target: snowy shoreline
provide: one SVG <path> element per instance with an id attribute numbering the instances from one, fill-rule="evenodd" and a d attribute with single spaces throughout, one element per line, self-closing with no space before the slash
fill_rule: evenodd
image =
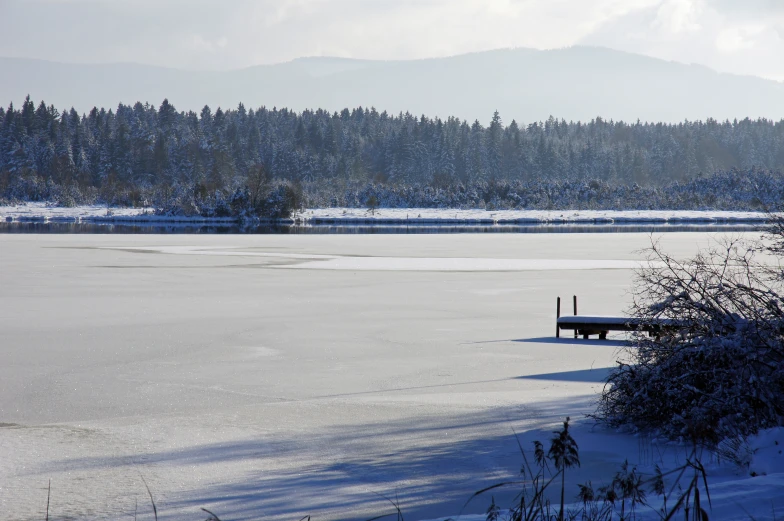
<path id="1" fill-rule="evenodd" d="M 692 211 L 674 210 L 502 210 L 494 211 L 478 209 L 386 208 L 371 212 L 364 208 L 321 208 L 304 210 L 293 218 L 261 220 L 263 224 L 298 225 L 497 225 L 553 225 L 562 224 L 607 225 L 641 224 L 660 225 L 718 224 L 727 225 L 763 225 L 769 217 L 763 212 L 719 211 L 703 210 Z M 100 205 L 80 206 L 68 208 L 50 206 L 45 203 L 29 203 L 13 206 L 0 206 L 0 222 L 13 223 L 76 223 L 97 224 L 172 223 L 202 225 L 220 225 L 229 226 L 238 224 L 239 220 L 234 217 L 212 217 L 156 215 L 152 208 L 109 208 Z"/>
<path id="2" fill-rule="evenodd" d="M 502 210 L 494 211 L 478 209 L 378 209 L 372 213 L 363 208 L 328 208 L 304 210 L 299 216 L 305 223 L 314 224 L 465 224 L 490 225 L 581 224 L 595 224 L 599 225 L 616 224 L 763 224 L 768 220 L 767 214 L 760 212 L 710 211 L 649 210 Z"/>
<path id="3" fill-rule="evenodd" d="M 71 207 L 61 207 L 51 206 L 46 203 L 28 203 L 12 206 L 0 206 L 0 222 L 15 223 L 74 223 L 107 224 L 160 223 L 226 224 L 231 225 L 237 223 L 237 219 L 232 217 L 173 216 L 156 215 L 153 208 L 117 208 L 100 205 L 90 205 Z"/>

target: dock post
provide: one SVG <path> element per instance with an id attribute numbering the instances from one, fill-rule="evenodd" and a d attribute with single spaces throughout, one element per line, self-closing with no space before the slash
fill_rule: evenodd
<path id="1" fill-rule="evenodd" d="M 560 331 L 558 325 L 558 320 L 560 317 L 561 304 L 561 300 L 560 297 L 557 297 L 557 310 L 556 331 L 556 338 L 560 338 Z"/>
<path id="2" fill-rule="evenodd" d="M 575 294 L 573 297 L 573 305 L 574 315 L 577 316 L 577 297 Z M 575 329 L 574 334 L 574 338 L 578 338 L 578 333 L 577 329 Z"/>

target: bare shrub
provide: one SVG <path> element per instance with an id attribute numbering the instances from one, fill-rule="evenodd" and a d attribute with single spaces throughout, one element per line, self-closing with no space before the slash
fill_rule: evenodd
<path id="1" fill-rule="evenodd" d="M 533 464 L 529 459 L 518 438 L 518 444 L 523 461 L 518 480 L 493 484 L 473 494 L 466 505 L 479 496 L 504 487 L 513 487 L 519 490 L 508 509 L 502 509 L 491 496 L 491 503 L 486 512 L 485 521 L 611 521 L 615 519 L 633 521 L 638 520 L 638 507 L 645 507 L 653 510 L 665 521 L 669 521 L 680 511 L 685 512 L 685 518 L 706 521 L 709 517 L 700 500 L 700 491 L 704 491 L 710 506 L 710 496 L 705 468 L 700 460 L 700 451 L 695 447 L 682 465 L 665 472 L 657 466 L 653 476 L 645 476 L 638 471 L 637 467 L 624 462 L 607 485 L 595 489 L 590 480 L 578 485 L 577 504 L 566 510 L 565 497 L 566 486 L 564 477 L 566 469 L 579 464 L 579 452 L 578 445 L 569 432 L 568 416 L 562 429 L 553 433 L 548 452 L 540 441 L 534 441 Z M 549 487 L 553 486 L 561 481 L 560 508 L 556 508 L 547 497 Z M 652 504 L 648 501 L 649 493 L 659 499 Z M 696 514 L 690 518 L 689 512 Z"/>

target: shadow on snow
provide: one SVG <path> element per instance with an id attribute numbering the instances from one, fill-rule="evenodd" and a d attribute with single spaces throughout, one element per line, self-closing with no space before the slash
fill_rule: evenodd
<path id="1" fill-rule="evenodd" d="M 399 503 L 407 519 L 430 519 L 460 513 L 473 493 L 493 483 L 518 478 L 521 462 L 518 440 L 529 453 L 534 439 L 547 443 L 554 430 L 568 413 L 575 421 L 592 411 L 596 395 L 583 398 L 523 404 L 446 417 L 409 418 L 385 423 L 360 423 L 329 428 L 324 432 L 284 434 L 225 443 L 205 444 L 183 449 L 121 457 L 72 459 L 55 462 L 40 470 L 41 474 L 66 466 L 70 469 L 127 467 L 129 472 L 144 474 L 159 466 L 180 467 L 185 474 L 196 466 L 238 462 L 251 469 L 235 481 L 209 484 L 181 493 L 169 493 L 159 506 L 160 511 L 199 516 L 199 507 L 209 508 L 223 519 L 241 521 L 255 519 L 287 519 L 295 521 L 306 515 L 321 519 L 366 519 L 395 510 L 386 498 Z M 517 378 L 592 381 L 606 370 L 597 368 L 591 372 L 577 371 Z M 490 495 L 473 500 L 463 513 L 484 513 L 490 500 Z M 515 489 L 492 491 L 499 505 L 508 503 L 514 495 Z M 592 421 L 578 421 L 576 436 L 594 435 Z M 145 493 L 140 481 L 140 506 Z M 581 454 L 581 459 L 590 460 L 590 455 Z"/>
<path id="2" fill-rule="evenodd" d="M 571 333 L 560 338 L 550 337 L 543 337 L 519 339 L 512 339 L 513 342 L 526 343 L 539 343 L 565 345 L 599 346 L 620 347 L 627 347 L 631 346 L 630 341 L 623 339 L 611 339 L 601 340 L 597 338 L 590 339 L 576 338 L 571 337 Z"/>
<path id="3" fill-rule="evenodd" d="M 612 368 L 597 368 L 592 369 L 569 371 L 530 375 L 519 376 L 518 379 L 525 379 L 558 381 L 584 382 L 589 383 L 604 383 L 609 375 Z"/>

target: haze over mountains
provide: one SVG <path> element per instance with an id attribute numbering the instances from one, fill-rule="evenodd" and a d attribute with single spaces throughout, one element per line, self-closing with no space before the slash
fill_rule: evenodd
<path id="1" fill-rule="evenodd" d="M 285 63 L 230 71 L 196 72 L 134 64 L 84 65 L 1 57 L 0 104 L 20 103 L 26 94 L 62 109 L 73 107 L 83 113 L 95 106 L 113 108 L 122 103 L 148 102 L 157 106 L 166 97 L 179 110 L 199 110 L 204 106 L 234 108 L 241 102 L 248 108 L 263 106 L 300 110 L 322 108 L 332 111 L 361 106 L 394 113 L 403 112 L 445 118 L 451 116 L 486 123 L 497 109 L 506 123 L 516 120 L 523 123 L 546 119 L 550 116 L 584 122 L 599 116 L 605 119 L 674 122 L 688 120 L 760 118 L 784 119 L 784 84 L 770 80 L 719 73 L 700 65 L 688 65 L 597 47 L 573 47 L 556 50 L 519 49 L 490 51 L 445 58 L 405 61 L 378 61 L 331 58 L 304 58 Z"/>

